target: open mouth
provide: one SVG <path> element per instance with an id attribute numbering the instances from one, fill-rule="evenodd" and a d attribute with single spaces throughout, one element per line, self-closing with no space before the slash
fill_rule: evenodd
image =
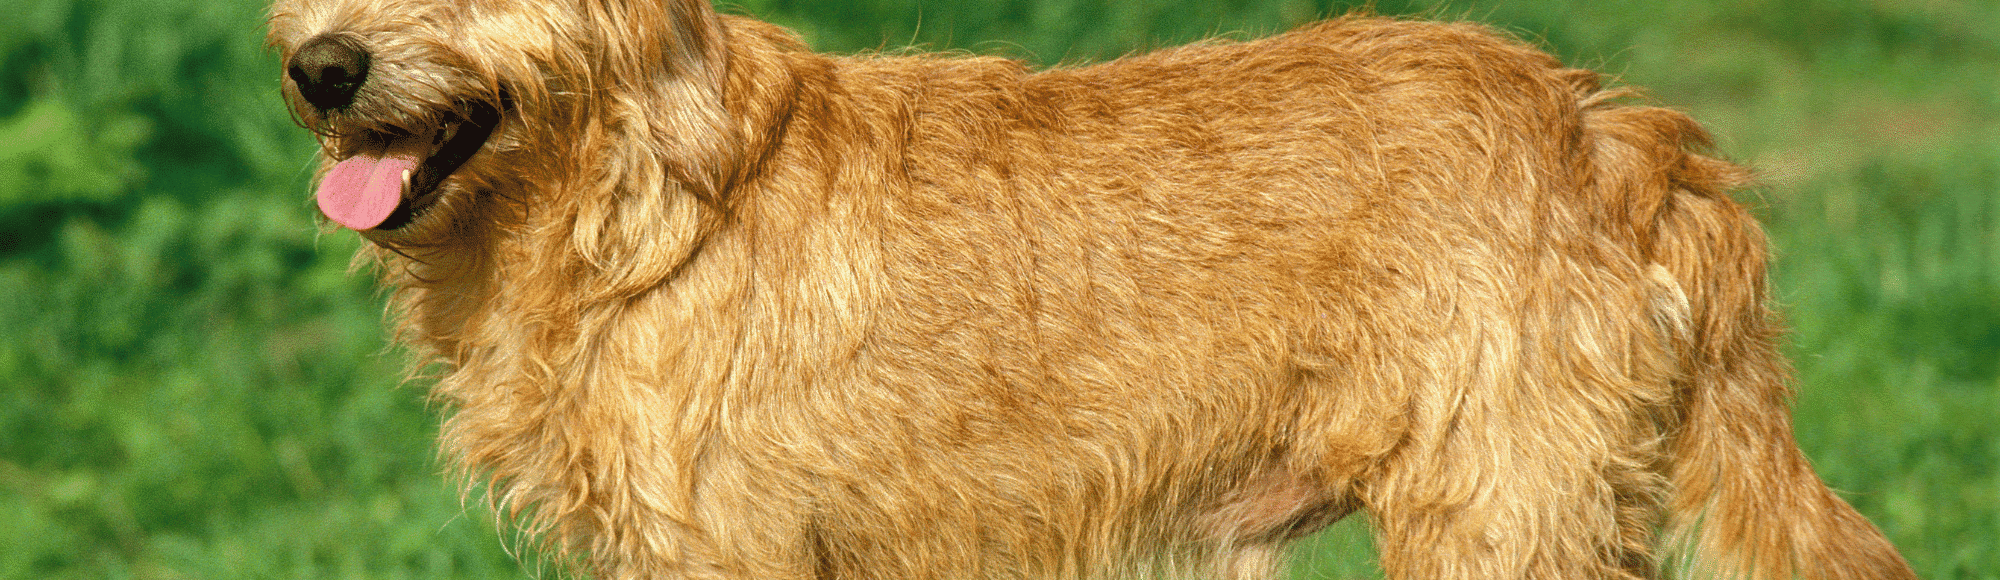
<path id="1" fill-rule="evenodd" d="M 393 230 L 406 225 L 439 199 L 439 185 L 482 147 L 498 123 L 501 112 L 494 105 L 474 102 L 462 105 L 460 118 L 428 132 L 395 134 L 371 132 L 359 137 L 360 148 L 335 164 L 323 177 L 315 194 L 319 208 L 330 219 L 353 230 Z"/>

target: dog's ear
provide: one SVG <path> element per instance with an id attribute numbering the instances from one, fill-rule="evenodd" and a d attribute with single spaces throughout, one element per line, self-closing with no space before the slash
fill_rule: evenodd
<path id="1" fill-rule="evenodd" d="M 725 38 L 716 13 L 708 0 L 671 0 L 667 7 L 672 36 L 670 61 L 678 66 L 676 74 L 688 77 L 699 77 L 719 89 L 724 81 Z"/>
<path id="2" fill-rule="evenodd" d="M 724 176 L 732 175 L 741 155 L 738 136 L 725 104 L 724 93 L 729 66 L 727 40 L 710 0 L 667 0 L 669 45 L 665 57 L 669 76 L 661 93 L 670 114 L 659 116 L 671 122 L 657 129 L 672 132 L 679 137 L 681 163 L 675 163 L 673 177 L 689 188 L 688 192 L 705 203 L 717 205 L 722 204 Z"/>
<path id="3" fill-rule="evenodd" d="M 689 81 L 720 87 L 722 82 L 722 63 L 726 49 L 718 17 L 708 0 L 584 0 L 581 5 L 582 20 L 580 33 L 593 36 L 590 48 L 600 60 L 596 65 L 617 76 L 666 74 Z"/>
<path id="4" fill-rule="evenodd" d="M 685 160 L 675 168 L 690 174 L 674 176 L 688 182 L 694 195 L 709 202 L 719 196 L 714 175 L 726 175 L 726 145 L 732 142 L 723 94 L 727 71 L 727 40 L 719 18 L 707 0 L 584 0 L 580 33 L 592 36 L 586 49 L 594 58 L 593 100 L 592 123 L 634 131 L 632 143 L 668 143 L 668 156 Z"/>
<path id="5" fill-rule="evenodd" d="M 728 48 L 720 20 L 707 0 L 584 0 L 585 23 L 599 75 L 586 100 L 585 131 L 574 139 L 591 158 L 581 161 L 597 168 L 575 189 L 576 221 L 571 232 L 573 248 L 605 278 L 598 287 L 610 293 L 636 292 L 664 280 L 697 249 L 719 218 L 725 204 L 724 176 L 733 175 L 741 157 L 741 139 L 723 100 Z"/>

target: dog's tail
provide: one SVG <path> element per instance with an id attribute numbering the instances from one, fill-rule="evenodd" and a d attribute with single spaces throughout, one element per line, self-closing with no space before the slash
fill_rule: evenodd
<path id="1" fill-rule="evenodd" d="M 1762 580 L 1916 578 L 1884 535 L 1822 483 L 1794 441 L 1789 415 L 1789 369 L 1777 349 L 1782 327 L 1765 305 L 1765 237 L 1756 222 L 1726 192 L 1749 181 L 1746 171 L 1732 163 L 1690 152 L 1707 147 L 1707 135 L 1690 117 L 1671 110 L 1608 104 L 1602 94 L 1586 110 L 1597 166 L 1596 189 L 1629 212 L 1640 247 L 1650 248 L 1662 329 L 1678 349 L 1681 382 L 1675 394 L 1684 412 L 1670 442 L 1669 470 L 1673 486 L 1667 535 L 1683 557 L 1669 561 L 1692 576 Z"/>

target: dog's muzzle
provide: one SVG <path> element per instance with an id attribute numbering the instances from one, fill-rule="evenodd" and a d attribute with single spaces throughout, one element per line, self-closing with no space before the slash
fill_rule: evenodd
<path id="1" fill-rule="evenodd" d="M 393 230 L 401 227 L 438 200 L 438 186 L 481 148 L 499 122 L 501 105 L 466 100 L 432 118 L 447 119 L 442 125 L 427 129 L 332 130 L 327 133 L 343 145 L 330 152 L 339 159 L 322 177 L 315 194 L 320 210 L 331 220 L 354 230 Z M 345 35 L 323 34 L 304 41 L 285 67 L 301 99 L 323 115 L 345 109 L 349 115 L 358 92 L 368 83 L 372 54 L 357 40 Z"/>

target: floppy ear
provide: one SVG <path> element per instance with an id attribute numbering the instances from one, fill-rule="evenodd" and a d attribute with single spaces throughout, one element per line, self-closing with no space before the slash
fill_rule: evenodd
<path id="1" fill-rule="evenodd" d="M 714 150 L 702 152 L 679 167 L 686 175 L 676 175 L 677 179 L 690 184 L 693 190 L 688 192 L 704 202 L 719 204 L 726 192 L 719 191 L 725 176 L 732 175 L 740 156 L 739 139 L 724 102 L 724 91 L 728 69 L 726 38 L 710 0 L 667 0 L 668 46 L 665 61 L 671 78 L 663 94 L 669 106 L 698 103 L 698 107 L 675 107 L 677 114 L 666 117 L 677 121 L 664 128 L 685 139 L 700 139 L 699 144 Z M 697 152 L 691 149 L 683 149 L 692 154 Z"/>
<path id="2" fill-rule="evenodd" d="M 627 136 L 671 147 L 665 154 L 692 157 L 680 168 L 691 173 L 719 174 L 720 151 L 704 151 L 726 142 L 728 135 L 718 134 L 730 127 L 722 98 L 728 64 L 726 38 L 709 0 L 583 0 L 583 34 L 594 36 L 589 44 L 598 78 L 594 80 L 596 124 L 638 132 Z M 714 179 L 699 175 L 675 175 L 690 181 L 696 191 L 690 192 L 707 201 L 715 201 Z"/>
<path id="3" fill-rule="evenodd" d="M 578 32 L 594 36 L 591 45 L 603 62 L 597 63 L 616 73 L 663 73 L 719 87 L 722 82 L 722 61 L 726 50 L 718 17 L 708 0 L 582 0 L 583 29 Z"/>
<path id="4" fill-rule="evenodd" d="M 669 0 L 667 8 L 672 36 L 670 61 L 690 65 L 676 71 L 685 76 L 700 76 L 719 89 L 724 81 L 725 42 L 718 18 L 709 0 Z"/>
<path id="5" fill-rule="evenodd" d="M 576 136 L 581 165 L 592 168 L 577 191 L 572 247 L 599 275 L 597 287 L 608 293 L 627 295 L 658 285 L 692 254 L 719 221 L 725 205 L 724 176 L 732 175 L 741 157 L 740 137 L 724 105 L 723 88 L 728 65 L 726 39 L 709 0 L 583 0 L 584 23 L 599 76 L 593 83 L 584 135 Z"/>

